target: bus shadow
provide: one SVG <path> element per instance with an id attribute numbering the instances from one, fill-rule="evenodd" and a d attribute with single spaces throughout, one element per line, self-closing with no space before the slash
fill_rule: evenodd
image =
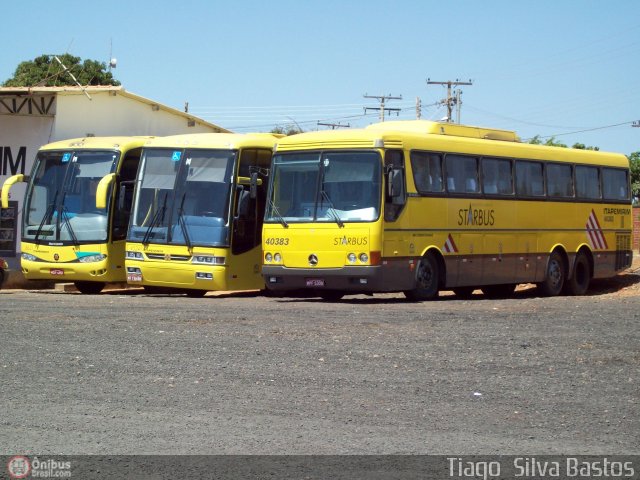
<path id="1" fill-rule="evenodd" d="M 512 300 L 538 298 L 545 298 L 534 284 L 524 284 L 519 286 L 512 295 L 505 297 L 491 297 L 484 295 L 480 289 L 475 290 L 472 295 L 465 297 L 456 296 L 452 291 L 443 290 L 436 299 L 421 302 L 408 300 L 403 294 L 375 294 L 371 296 L 358 295 L 346 296 L 339 300 L 328 300 L 317 297 L 305 296 L 285 296 L 273 298 L 280 303 L 337 303 L 362 305 L 419 303 L 492 300 Z M 628 289 L 640 289 L 640 272 L 633 271 L 623 273 L 611 278 L 593 280 L 585 296 L 600 296 L 620 293 Z"/>

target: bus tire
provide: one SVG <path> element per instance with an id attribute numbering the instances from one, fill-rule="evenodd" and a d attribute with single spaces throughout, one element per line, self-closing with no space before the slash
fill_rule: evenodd
<path id="1" fill-rule="evenodd" d="M 79 281 L 75 281 L 74 284 L 77 290 L 84 294 L 99 294 L 103 290 L 105 286 L 105 282 Z"/>
<path id="2" fill-rule="evenodd" d="M 413 301 L 419 301 L 430 300 L 438 297 L 439 292 L 440 272 L 439 266 L 436 257 L 431 253 L 427 253 L 419 262 L 416 269 L 415 288 L 404 292 L 406 298 Z"/>
<path id="3" fill-rule="evenodd" d="M 550 254 L 544 279 L 538 286 L 544 296 L 556 296 L 560 294 L 564 286 L 566 278 L 566 269 L 564 260 L 561 254 L 555 251 Z"/>
<path id="4" fill-rule="evenodd" d="M 583 252 L 579 252 L 575 258 L 571 276 L 565 283 L 565 290 L 567 294 L 579 296 L 585 294 L 588 290 L 591 278 L 591 270 L 590 263 L 587 257 Z"/>
<path id="5" fill-rule="evenodd" d="M 514 293 L 516 286 L 515 284 L 498 284 L 494 285 L 490 285 L 484 286 L 481 289 L 484 295 L 489 298 L 495 299 L 504 298 L 508 298 Z"/>

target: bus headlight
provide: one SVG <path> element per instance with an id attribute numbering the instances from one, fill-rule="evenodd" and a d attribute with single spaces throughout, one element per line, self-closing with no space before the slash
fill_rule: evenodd
<path id="1" fill-rule="evenodd" d="M 279 263 L 281 263 L 282 259 L 282 257 L 280 253 L 275 253 L 273 258 L 274 262 Z"/>
<path id="2" fill-rule="evenodd" d="M 268 251 L 265 255 L 265 261 L 269 263 L 271 263 L 273 260 L 273 255 L 269 252 Z"/>
<path id="3" fill-rule="evenodd" d="M 224 265 L 225 261 L 225 257 L 208 255 L 194 255 L 192 259 L 192 264 L 209 265 Z"/>
<path id="4" fill-rule="evenodd" d="M 369 256 L 365 253 L 361 253 L 359 256 L 359 258 L 360 262 L 365 263 L 367 263 L 369 260 Z"/>
<path id="5" fill-rule="evenodd" d="M 21 256 L 22 259 L 29 261 L 37 261 L 37 257 L 31 254 L 27 253 L 22 253 Z"/>
<path id="6" fill-rule="evenodd" d="M 89 255 L 78 258 L 78 261 L 82 263 L 89 263 L 98 262 L 104 260 L 107 256 L 103 254 L 92 254 L 94 255 Z"/>
<path id="7" fill-rule="evenodd" d="M 355 253 L 349 253 L 347 256 L 349 263 L 353 264 L 356 262 L 357 258 Z"/>
<path id="8" fill-rule="evenodd" d="M 126 251 L 125 256 L 126 259 L 138 260 L 143 261 L 144 259 L 142 252 L 134 251 Z"/>

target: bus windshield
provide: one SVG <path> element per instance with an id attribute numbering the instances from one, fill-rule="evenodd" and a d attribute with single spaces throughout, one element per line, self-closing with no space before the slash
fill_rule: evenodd
<path id="1" fill-rule="evenodd" d="M 211 246 L 226 246 L 229 242 L 229 207 L 231 188 L 231 179 L 235 162 L 236 152 L 228 150 L 193 150 L 149 149 L 144 152 L 137 180 L 138 184 L 129 233 L 129 240 L 144 243 L 154 243 Z"/>
<path id="2" fill-rule="evenodd" d="M 381 157 L 376 151 L 332 151 L 305 153 L 299 152 L 276 154 L 273 161 L 273 176 L 265 218 L 266 222 L 334 222 L 341 226 L 345 222 L 367 222 L 374 221 L 379 217 L 381 193 Z"/>
<path id="3" fill-rule="evenodd" d="M 107 209 L 96 209 L 96 193 L 97 185 L 104 176 L 114 171 L 119 155 L 116 151 L 57 151 L 53 152 L 38 152 L 25 202 L 23 237 L 26 240 L 56 242 L 70 242 L 76 244 L 84 242 L 106 241 L 108 237 L 108 218 Z"/>

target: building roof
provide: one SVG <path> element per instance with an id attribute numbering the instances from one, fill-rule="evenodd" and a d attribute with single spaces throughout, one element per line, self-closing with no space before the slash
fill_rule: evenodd
<path id="1" fill-rule="evenodd" d="M 121 86 L 88 86 L 84 87 L 74 86 L 44 87 L 37 86 L 33 87 L 0 87 L 0 98 L 3 96 L 25 96 L 48 95 L 54 94 L 59 95 L 88 95 L 109 92 L 113 92 L 114 95 L 120 95 L 170 113 L 174 115 L 182 116 L 189 121 L 193 121 L 211 128 L 218 132 L 225 133 L 231 133 L 230 131 L 219 126 L 206 121 L 198 117 L 182 111 L 130 92 L 126 90 Z"/>

